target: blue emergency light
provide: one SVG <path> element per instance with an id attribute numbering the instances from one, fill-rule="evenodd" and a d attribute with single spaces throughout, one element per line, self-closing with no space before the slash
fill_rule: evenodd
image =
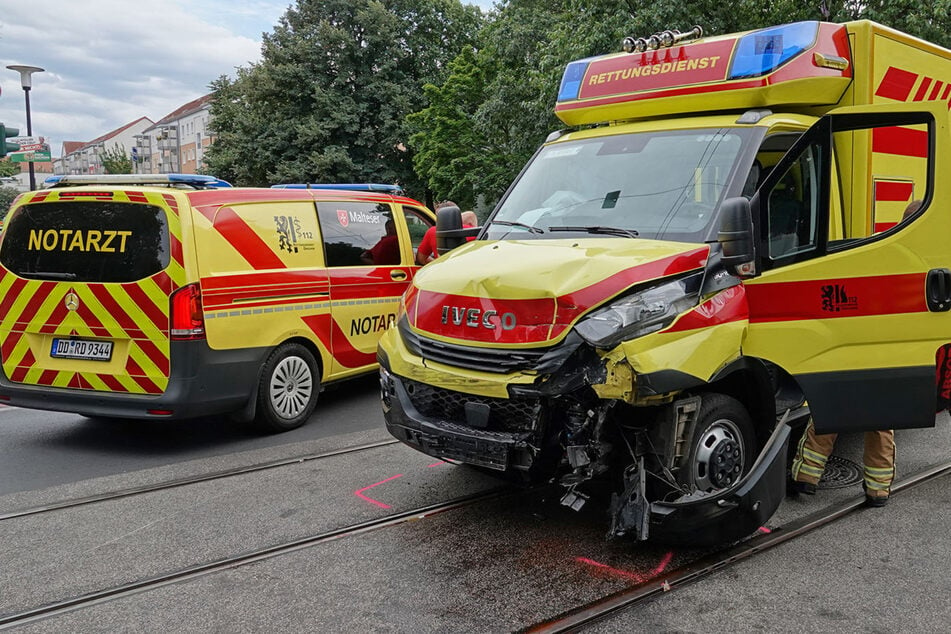
<path id="1" fill-rule="evenodd" d="M 736 79 L 760 76 L 774 71 L 787 62 L 815 45 L 819 30 L 819 22 L 809 21 L 789 24 L 753 32 L 744 36 L 738 41 L 728 79 Z"/>
<path id="2" fill-rule="evenodd" d="M 46 189 L 86 185 L 179 185 L 199 189 L 228 188 L 233 187 L 230 183 L 212 176 L 195 174 L 113 174 L 91 175 L 59 175 L 51 176 L 45 179 L 43 185 Z"/>
<path id="3" fill-rule="evenodd" d="M 280 189 L 320 189 L 362 191 L 402 195 L 403 191 L 399 185 L 391 184 L 363 183 L 356 183 L 342 184 L 338 183 L 330 184 L 298 183 L 293 184 L 280 184 L 272 185 L 271 188 Z"/>

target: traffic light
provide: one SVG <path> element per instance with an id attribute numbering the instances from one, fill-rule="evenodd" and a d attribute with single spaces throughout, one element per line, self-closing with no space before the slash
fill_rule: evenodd
<path id="1" fill-rule="evenodd" d="M 0 123 L 0 158 L 5 157 L 10 152 L 15 152 L 20 150 L 20 146 L 18 144 L 7 142 L 5 139 L 18 136 L 19 129 L 6 127 L 3 123 Z"/>

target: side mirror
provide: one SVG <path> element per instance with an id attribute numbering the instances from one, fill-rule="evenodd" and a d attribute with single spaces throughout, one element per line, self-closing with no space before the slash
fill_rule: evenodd
<path id="1" fill-rule="evenodd" d="M 738 197 L 725 200 L 721 208 L 721 220 L 719 232 L 717 238 L 722 247 L 721 263 L 742 277 L 748 277 L 752 272 L 752 265 L 755 259 L 753 227 L 750 201 L 744 197 Z M 749 265 L 750 269 L 746 270 L 744 265 Z"/>
<path id="2" fill-rule="evenodd" d="M 460 233 L 463 228 L 460 208 L 454 206 L 446 206 L 436 211 L 436 244 L 439 255 L 442 255 L 465 242 L 465 236 Z"/>

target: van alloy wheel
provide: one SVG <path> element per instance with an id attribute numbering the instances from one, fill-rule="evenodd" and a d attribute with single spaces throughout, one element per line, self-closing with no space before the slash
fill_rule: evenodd
<path id="1" fill-rule="evenodd" d="M 276 348 L 265 362 L 259 384 L 257 399 L 256 423 L 265 430 L 271 432 L 287 431 L 303 425 L 311 415 L 315 407 L 320 390 L 320 378 L 319 367 L 315 358 L 308 348 L 298 343 L 285 343 Z"/>

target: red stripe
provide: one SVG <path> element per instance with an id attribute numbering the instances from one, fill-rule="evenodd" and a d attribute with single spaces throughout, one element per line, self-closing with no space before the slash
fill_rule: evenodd
<path id="1" fill-rule="evenodd" d="M 100 374 L 95 375 L 103 382 L 110 391 L 117 392 L 129 392 L 113 375 Z"/>
<path id="2" fill-rule="evenodd" d="M 9 315 L 13 303 L 17 301 L 23 289 L 27 283 L 23 278 L 17 278 L 12 282 L 11 287 L 0 302 L 0 316 L 5 317 Z"/>
<path id="3" fill-rule="evenodd" d="M 41 374 L 39 378 L 36 383 L 40 385 L 51 385 L 57 376 L 58 372 L 53 370 L 44 370 Z"/>
<path id="4" fill-rule="evenodd" d="M 750 322 L 771 322 L 914 313 L 928 311 L 925 296 L 925 275 L 920 273 L 794 282 L 748 283 L 746 289 L 749 304 Z"/>
<path id="5" fill-rule="evenodd" d="M 923 77 L 922 81 L 916 94 L 913 101 L 922 101 L 925 95 L 933 80 L 928 77 Z"/>
<path id="6" fill-rule="evenodd" d="M 27 324 L 34 318 L 40 307 L 46 300 L 56 286 L 56 282 L 41 282 L 38 289 L 34 293 L 25 307 L 16 317 L 17 323 Z"/>
<path id="7" fill-rule="evenodd" d="M 158 393 L 162 393 L 162 390 L 150 379 L 146 376 L 144 371 L 135 361 L 130 355 L 126 365 L 126 370 L 129 376 L 147 393 L 153 394 Z"/>
<path id="8" fill-rule="evenodd" d="M 890 67 L 883 78 L 874 95 L 898 101 L 906 101 L 919 75 L 894 67 Z"/>
<path id="9" fill-rule="evenodd" d="M 330 314 L 305 316 L 301 318 L 318 338 L 327 350 L 331 350 L 335 360 L 346 368 L 357 368 L 377 362 L 375 351 L 370 353 L 360 352 L 353 347 L 346 335 L 332 318 Z"/>
<path id="10" fill-rule="evenodd" d="M 667 332 L 681 332 L 705 328 L 736 321 L 745 321 L 749 319 L 749 313 L 744 286 L 735 286 L 717 294 L 680 318 Z"/>
<path id="11" fill-rule="evenodd" d="M 107 329 L 97 315 L 93 312 L 92 307 L 86 302 L 81 302 L 76 312 L 80 319 L 88 326 L 92 329 L 93 333 L 99 336 L 108 337 L 112 336 L 111 332 Z"/>
<path id="12" fill-rule="evenodd" d="M 17 331 L 11 331 L 7 336 L 3 338 L 2 344 L 0 344 L 0 352 L 4 361 L 10 359 L 12 353 L 22 337 L 24 333 Z"/>
<path id="13" fill-rule="evenodd" d="M 949 95 L 950 93 L 951 95 L 951 83 L 947 84 L 946 84 L 945 88 L 941 96 L 941 100 L 947 100 Z"/>
<path id="14" fill-rule="evenodd" d="M 167 296 L 171 294 L 175 288 L 175 284 L 165 271 L 162 271 L 152 276 L 152 279 L 160 289 Z"/>
<path id="15" fill-rule="evenodd" d="M 125 331 L 130 336 L 144 338 L 144 334 L 135 322 L 115 300 L 107 290 L 104 285 L 96 284 L 90 284 L 89 288 L 101 305 L 105 313 L 112 317 L 117 325 Z"/>
<path id="16" fill-rule="evenodd" d="M 876 222 L 874 226 L 874 232 L 878 233 L 886 231 L 894 227 L 899 223 L 895 222 Z"/>
<path id="17" fill-rule="evenodd" d="M 84 387 L 80 375 L 77 373 L 73 373 L 67 385 L 68 388 L 78 389 L 82 389 Z"/>
<path id="18" fill-rule="evenodd" d="M 35 194 L 29 202 L 34 203 L 42 202 L 53 193 L 51 190 L 50 191 L 46 191 Z"/>
<path id="19" fill-rule="evenodd" d="M 150 319 L 155 326 L 163 333 L 167 333 L 170 326 L 168 316 L 165 312 L 166 308 L 157 306 L 150 296 L 144 292 L 142 288 L 136 284 L 123 284 L 122 287 L 127 293 L 137 308 Z"/>
<path id="20" fill-rule="evenodd" d="M 526 299 L 497 299 L 446 294 L 420 290 L 414 293 L 416 313 L 414 326 L 425 331 L 462 340 L 512 344 L 535 343 L 556 339 L 583 314 L 635 284 L 700 268 L 705 262 L 710 248 L 705 246 L 689 252 L 632 267 L 580 290 L 559 297 Z"/>
<path id="21" fill-rule="evenodd" d="M 163 198 L 167 205 L 176 216 L 180 215 L 179 210 L 178 204 L 176 199 L 173 195 L 169 194 L 163 194 Z"/>
<path id="22" fill-rule="evenodd" d="M 942 81 L 936 81 L 931 93 L 928 98 L 931 102 L 937 99 L 940 92 L 944 84 Z"/>
<path id="23" fill-rule="evenodd" d="M 144 193 L 136 191 L 125 191 L 124 193 L 129 197 L 130 202 L 141 203 L 148 203 L 147 198 Z"/>
<path id="24" fill-rule="evenodd" d="M 905 202 L 911 199 L 913 194 L 914 184 L 909 182 L 889 181 L 877 181 L 874 186 L 875 200 L 883 202 Z"/>
<path id="25" fill-rule="evenodd" d="M 873 152 L 920 158 L 927 158 L 929 148 L 929 140 L 927 131 L 916 130 L 894 126 L 874 128 L 872 132 L 873 136 L 872 145 Z"/>
<path id="26" fill-rule="evenodd" d="M 18 382 L 22 382 L 24 379 L 27 373 L 36 363 L 36 362 L 31 350 L 27 350 L 27 351 L 19 365 L 15 368 L 10 377 L 11 381 Z"/>
<path id="27" fill-rule="evenodd" d="M 230 207 L 221 207 L 215 217 L 214 227 L 248 263 L 253 269 L 285 269 L 285 265 L 268 244 L 262 240 Z"/>
<path id="28" fill-rule="evenodd" d="M 38 331 L 43 334 L 53 334 L 61 325 L 69 313 L 70 312 L 66 307 L 64 301 L 59 301 L 47 320 L 39 327 Z"/>
<path id="29" fill-rule="evenodd" d="M 152 340 L 147 339 L 135 340 L 135 342 L 146 356 L 151 360 L 162 374 L 167 377 L 169 374 L 169 360 L 168 355 L 159 348 Z"/>

